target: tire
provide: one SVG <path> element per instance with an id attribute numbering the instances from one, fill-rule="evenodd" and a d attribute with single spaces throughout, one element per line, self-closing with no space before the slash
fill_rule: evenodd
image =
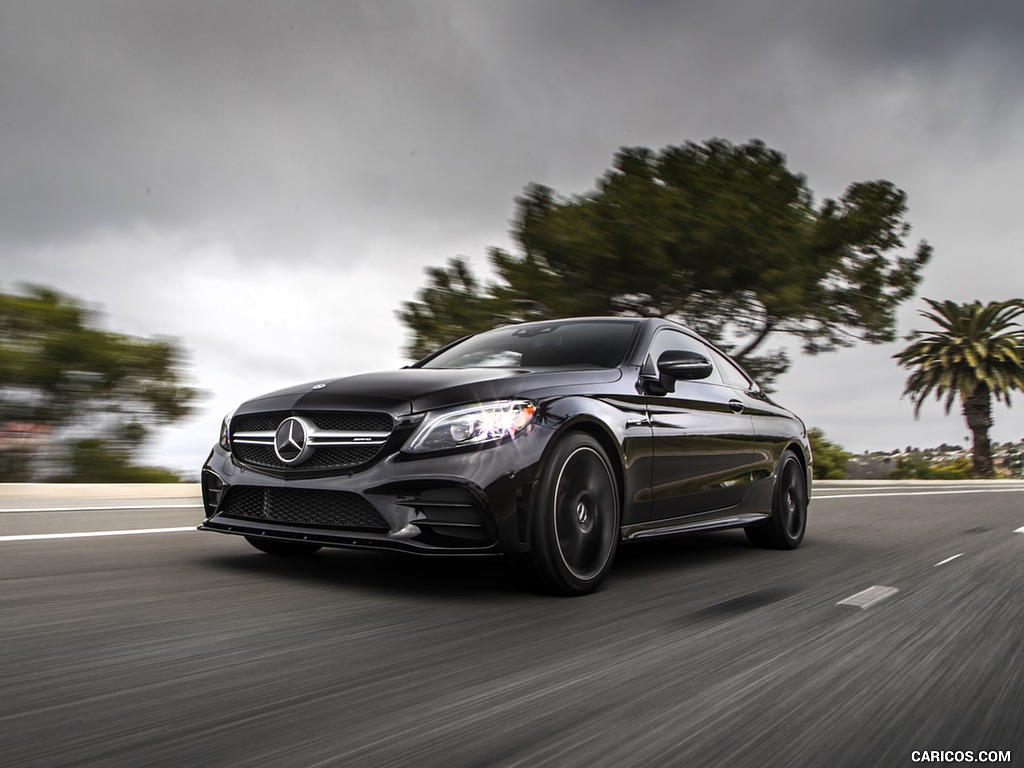
<path id="1" fill-rule="evenodd" d="M 321 549 L 321 545 L 298 542 L 290 542 L 249 536 L 245 536 L 246 541 L 255 548 L 265 553 L 277 556 L 290 557 L 300 557 L 310 555 Z"/>
<path id="2" fill-rule="evenodd" d="M 592 437 L 583 433 L 573 433 L 556 444 L 543 471 L 533 501 L 531 563 L 533 572 L 542 587 L 556 594 L 579 595 L 590 593 L 598 587 L 612 565 L 620 537 L 620 506 L 616 475 L 603 449 Z"/>
<path id="3" fill-rule="evenodd" d="M 745 529 L 749 541 L 756 546 L 776 549 L 789 550 L 797 548 L 803 540 L 806 530 L 808 501 L 806 476 L 803 467 L 795 453 L 788 449 L 781 456 L 772 496 L 772 514 L 769 520 Z"/>

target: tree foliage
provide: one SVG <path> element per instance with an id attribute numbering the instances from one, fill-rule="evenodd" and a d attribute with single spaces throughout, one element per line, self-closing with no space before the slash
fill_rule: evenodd
<path id="1" fill-rule="evenodd" d="M 739 146 L 719 139 L 668 147 L 658 152 L 642 147 L 622 148 L 593 191 L 567 198 L 542 185 L 530 184 L 517 200 L 512 234 L 520 250 L 515 254 L 495 247 L 488 254 L 497 279 L 481 284 L 462 258 L 428 270 L 428 284 L 398 314 L 413 334 L 406 351 L 414 359 L 461 335 L 500 323 L 578 315 L 631 315 L 673 317 L 691 326 L 726 348 L 747 368 L 769 379 L 789 366 L 782 352 L 755 354 L 772 334 L 792 334 L 810 355 L 863 341 L 874 343 L 893 341 L 896 307 L 913 295 L 932 249 L 924 242 L 907 252 L 906 195 L 887 180 L 852 183 L 840 198 L 816 205 L 805 177 L 789 170 L 784 155 L 755 140 Z"/>
<path id="2" fill-rule="evenodd" d="M 971 460 L 966 457 L 934 462 L 922 453 L 918 452 L 898 458 L 896 467 L 889 476 L 893 479 L 942 480 L 953 480 L 968 479 L 972 477 L 973 469 Z"/>
<path id="3" fill-rule="evenodd" d="M 895 356 L 901 366 L 911 370 L 903 394 L 911 397 L 916 417 L 924 401 L 934 394 L 937 399 L 943 399 L 947 415 L 956 399 L 960 401 L 963 415 L 972 434 L 974 474 L 979 477 L 995 477 L 989 433 L 992 423 L 991 404 L 993 398 L 1010 404 L 1011 390 L 1024 390 L 1024 333 L 1016 319 L 1024 314 L 1024 301 L 1018 299 L 1002 302 L 956 304 L 951 301 L 941 302 L 925 299 L 932 311 L 920 311 L 921 315 L 938 326 L 938 330 L 914 331 L 906 338 L 912 343 Z"/>
<path id="4" fill-rule="evenodd" d="M 0 424 L 8 435 L 14 433 L 13 425 L 30 425 L 54 436 L 62 436 L 70 446 L 68 433 L 83 432 L 123 453 L 139 447 L 154 426 L 173 422 L 190 414 L 199 392 L 184 382 L 183 352 L 172 338 L 138 338 L 101 329 L 99 313 L 75 298 L 41 286 L 25 286 L 21 293 L 0 293 Z M 25 468 L 25 461 L 9 456 L 0 466 Z M 26 441 L 16 441 L 15 453 L 25 452 Z"/>
<path id="5" fill-rule="evenodd" d="M 808 433 L 813 459 L 813 475 L 815 479 L 829 480 L 844 479 L 846 475 L 846 466 L 853 454 L 843 449 L 840 445 L 829 440 L 820 428 L 811 428 Z"/>
<path id="6" fill-rule="evenodd" d="M 169 470 L 157 467 L 142 466 L 132 463 L 129 451 L 114 442 L 98 438 L 84 438 L 70 442 L 68 454 L 68 459 L 65 472 L 51 479 L 57 481 L 107 483 L 175 483 L 182 482 L 180 476 Z"/>

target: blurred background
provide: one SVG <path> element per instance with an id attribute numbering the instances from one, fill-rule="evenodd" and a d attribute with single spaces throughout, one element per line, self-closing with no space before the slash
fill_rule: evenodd
<path id="1" fill-rule="evenodd" d="M 766 2 L 270 3 L 132 3 L 91 1 L 82 3 L 4 2 L 0 14 L 0 479 L 194 480 L 225 413 L 246 398 L 289 384 L 395 366 L 471 324 L 579 311 L 672 314 L 711 334 L 769 383 L 777 398 L 875 473 L 936 450 L 930 464 L 962 461 L 971 439 L 959 410 L 901 399 L 908 373 L 894 359 L 910 331 L 927 327 L 924 297 L 961 303 L 1004 301 L 1024 295 L 1019 256 L 1024 230 L 1015 189 L 1024 169 L 1019 129 L 1024 112 L 1022 9 L 1018 4 Z M 1018 468 L 1024 422 L 996 402 L 990 431 L 1006 473 Z"/>

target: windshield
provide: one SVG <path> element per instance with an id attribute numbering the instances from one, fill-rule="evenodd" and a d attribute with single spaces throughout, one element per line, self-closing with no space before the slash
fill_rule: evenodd
<path id="1" fill-rule="evenodd" d="M 610 368 L 618 366 L 622 362 L 638 324 L 636 320 L 625 319 L 621 320 L 595 320 L 556 321 L 548 323 L 533 323 L 503 328 L 473 336 L 418 365 L 424 368 L 462 368 L 485 367 L 500 368 L 587 367 Z"/>

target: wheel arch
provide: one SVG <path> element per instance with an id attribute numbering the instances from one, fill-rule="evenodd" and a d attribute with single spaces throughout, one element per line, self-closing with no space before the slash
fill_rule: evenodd
<path id="1" fill-rule="evenodd" d="M 803 471 L 806 484 L 807 500 L 810 504 L 812 477 L 812 464 L 813 458 L 809 460 L 810 456 L 809 451 L 804 445 L 796 441 L 792 441 L 787 445 L 785 450 L 789 450 L 794 453 Z"/>
<path id="2" fill-rule="evenodd" d="M 550 437 L 548 448 L 540 464 L 540 476 L 530 498 L 529 518 L 530 522 L 527 567 L 539 587 L 559 595 L 580 595 L 589 593 L 598 587 L 611 567 L 621 539 L 621 520 L 622 490 L 608 486 L 621 486 L 621 461 L 614 439 L 606 430 L 606 426 L 584 418 L 571 425 L 567 424 Z M 564 471 L 571 462 L 581 462 L 601 476 L 590 477 Z M 568 487 L 563 497 L 559 490 L 564 478 Z M 618 504 L 611 517 L 607 510 L 611 504 Z M 562 525 L 567 526 L 564 538 L 560 530 Z"/>
<path id="3" fill-rule="evenodd" d="M 619 523 L 620 529 L 625 506 L 625 469 L 620 445 L 606 425 L 599 421 L 584 416 L 565 423 L 547 443 L 538 471 L 538 476 L 542 473 L 549 461 L 555 445 L 573 433 L 583 433 L 593 438 L 603 450 L 611 466 L 615 478 L 619 509 Z M 532 544 L 533 536 L 532 526 L 528 526 L 527 543 Z"/>
<path id="4" fill-rule="evenodd" d="M 604 425 L 599 422 L 586 419 L 582 419 L 569 425 L 555 439 L 561 439 L 572 431 L 584 432 L 595 439 L 604 451 L 612 467 L 616 481 L 619 506 L 620 522 L 624 507 L 625 481 L 625 470 L 622 457 L 621 446 Z"/>

